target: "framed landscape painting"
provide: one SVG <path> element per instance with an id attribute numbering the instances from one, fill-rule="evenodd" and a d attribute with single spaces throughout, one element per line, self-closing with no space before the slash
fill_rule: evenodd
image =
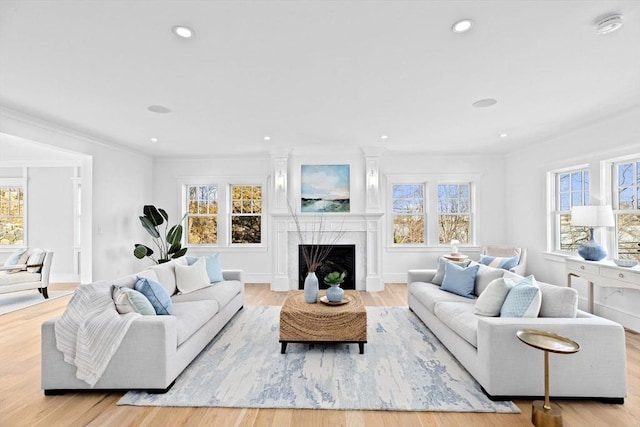
<path id="1" fill-rule="evenodd" d="M 350 212 L 350 172 L 349 165 L 301 165 L 301 212 Z"/>

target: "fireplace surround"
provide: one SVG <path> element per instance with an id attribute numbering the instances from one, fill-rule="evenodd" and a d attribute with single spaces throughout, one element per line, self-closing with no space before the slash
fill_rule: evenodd
<path id="1" fill-rule="evenodd" d="M 345 272 L 344 282 L 339 286 L 344 289 L 356 289 L 356 245 L 349 245 L 318 245 L 324 247 L 330 246 L 330 250 L 327 256 L 316 270 L 316 274 L 321 290 L 330 287 L 324 283 L 323 278 L 328 274 L 334 271 Z M 309 251 L 311 245 L 298 245 L 298 289 L 304 289 L 304 282 L 308 272 L 302 251 L 305 247 L 309 247 Z"/>

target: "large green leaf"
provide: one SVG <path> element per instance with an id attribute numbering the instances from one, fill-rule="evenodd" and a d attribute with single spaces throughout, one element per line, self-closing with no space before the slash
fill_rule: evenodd
<path id="1" fill-rule="evenodd" d="M 187 252 L 188 248 L 187 247 L 180 249 L 180 250 L 173 254 L 172 258 L 178 258 L 184 256 Z"/>
<path id="2" fill-rule="evenodd" d="M 168 215 L 164 209 L 160 208 L 158 208 L 159 213 L 160 213 L 165 220 L 168 221 Z"/>
<path id="3" fill-rule="evenodd" d="M 161 236 L 160 235 L 155 225 L 149 220 L 147 216 L 140 216 L 139 218 L 143 227 L 151 236 L 155 238 L 159 238 Z"/>
<path id="4" fill-rule="evenodd" d="M 177 243 L 172 244 L 168 251 L 168 255 L 174 254 L 181 250 L 181 243 L 179 242 L 175 242 Z"/>
<path id="5" fill-rule="evenodd" d="M 155 226 L 163 224 L 167 214 L 161 208 L 160 212 L 155 206 L 151 205 L 144 205 L 143 210 L 144 216 Z"/>
<path id="6" fill-rule="evenodd" d="M 135 244 L 134 252 L 133 252 L 136 257 L 136 258 L 141 259 L 145 257 L 146 256 L 150 256 L 153 254 L 153 250 L 150 248 L 144 245 L 140 244 Z"/>
<path id="7" fill-rule="evenodd" d="M 182 227 L 180 224 L 176 224 L 170 229 L 167 235 L 167 242 L 172 245 L 181 241 L 182 233 Z"/>

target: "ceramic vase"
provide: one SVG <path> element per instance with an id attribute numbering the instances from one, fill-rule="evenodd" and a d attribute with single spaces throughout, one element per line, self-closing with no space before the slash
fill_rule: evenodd
<path id="1" fill-rule="evenodd" d="M 342 301 L 344 295 L 344 291 L 340 286 L 339 284 L 332 284 L 331 283 L 330 288 L 327 289 L 326 294 L 327 299 L 331 302 L 338 302 Z"/>
<path id="2" fill-rule="evenodd" d="M 318 279 L 315 272 L 309 272 L 306 277 L 304 283 L 304 299 L 306 303 L 316 303 L 318 298 L 319 288 L 319 284 Z"/>

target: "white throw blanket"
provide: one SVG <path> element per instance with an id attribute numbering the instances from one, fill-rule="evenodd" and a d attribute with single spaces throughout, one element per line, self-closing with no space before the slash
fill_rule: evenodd
<path id="1" fill-rule="evenodd" d="M 105 281 L 78 286 L 64 313 L 55 323 L 56 348 L 63 353 L 65 362 L 69 363 L 77 367 L 76 377 L 86 382 L 93 387 L 101 377 L 108 365 L 111 359 L 118 349 L 133 320 L 141 316 L 138 312 L 121 315 L 117 312 L 111 296 L 111 286 Z"/>

